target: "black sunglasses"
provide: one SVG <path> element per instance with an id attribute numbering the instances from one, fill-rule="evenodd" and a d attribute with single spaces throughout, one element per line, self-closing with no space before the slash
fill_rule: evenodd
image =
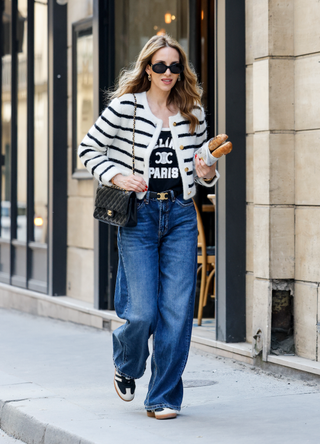
<path id="1" fill-rule="evenodd" d="M 167 70 L 169 68 L 172 74 L 179 74 L 183 72 L 184 68 L 184 66 L 180 63 L 174 63 L 169 66 L 166 65 L 162 62 L 154 64 L 149 63 L 153 71 L 158 74 L 164 74 Z"/>

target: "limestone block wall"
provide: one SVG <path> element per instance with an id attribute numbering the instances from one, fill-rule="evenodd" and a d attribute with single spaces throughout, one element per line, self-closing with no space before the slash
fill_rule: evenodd
<path id="1" fill-rule="evenodd" d="M 93 180 L 79 180 L 72 178 L 72 23 L 76 22 L 92 15 L 93 4 L 92 0 L 68 0 L 68 9 L 68 225 L 68 237 L 67 242 L 68 246 L 67 257 L 67 295 L 88 302 L 93 303 L 93 262 L 94 258 L 93 251 L 94 234 L 92 213 L 93 215 L 94 195 Z"/>
<path id="2" fill-rule="evenodd" d="M 319 284 L 320 280 L 320 176 L 318 172 L 320 164 L 320 84 L 319 80 L 320 60 L 320 33 L 318 27 L 320 16 L 320 2 L 316 0 L 246 0 L 246 67 L 247 99 L 247 268 L 247 340 L 252 343 L 253 335 L 260 330 L 263 342 L 263 356 L 266 360 L 270 348 L 272 291 L 277 280 L 294 281 L 294 324 L 296 352 L 299 356 L 319 361 L 318 344 Z"/>
<path id="3" fill-rule="evenodd" d="M 296 350 L 300 356 L 315 360 L 320 360 L 318 349 L 319 327 L 319 320 L 320 312 L 319 308 L 320 258 L 320 197 L 319 188 L 320 182 L 319 171 L 317 167 L 320 163 L 320 84 L 319 80 L 320 62 L 320 33 L 319 29 L 320 11 L 320 3 L 316 0 L 310 0 L 306 3 L 302 0 L 295 0 L 294 21 L 295 88 L 295 208 L 295 296 L 296 300 L 295 311 L 296 325 L 295 334 Z"/>

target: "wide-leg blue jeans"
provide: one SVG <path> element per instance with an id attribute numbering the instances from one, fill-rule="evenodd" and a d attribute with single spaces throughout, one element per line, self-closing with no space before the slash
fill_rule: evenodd
<path id="1" fill-rule="evenodd" d="M 119 317 L 125 319 L 126 323 L 113 332 L 114 363 L 119 373 L 127 377 L 137 379 L 143 375 L 149 353 L 148 338 L 153 334 L 153 352 L 151 364 L 152 373 L 145 402 L 145 409 L 168 408 L 180 410 L 183 394 L 182 374 L 186 364 L 190 346 L 195 294 L 197 258 L 197 227 L 196 212 L 192 199 L 185 201 L 181 196 L 165 201 L 150 199 L 148 193 L 143 201 L 138 201 L 138 224 L 134 228 L 119 228 L 118 237 L 119 263 L 115 295 L 115 308 Z"/>

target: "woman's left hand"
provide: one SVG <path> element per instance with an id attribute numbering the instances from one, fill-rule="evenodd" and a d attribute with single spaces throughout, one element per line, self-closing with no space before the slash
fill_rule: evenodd
<path id="1" fill-rule="evenodd" d="M 209 167 L 202 159 L 201 160 L 197 154 L 195 156 L 195 166 L 198 178 L 199 177 L 200 178 L 213 179 L 216 174 L 216 164 L 213 164 L 213 165 Z"/>

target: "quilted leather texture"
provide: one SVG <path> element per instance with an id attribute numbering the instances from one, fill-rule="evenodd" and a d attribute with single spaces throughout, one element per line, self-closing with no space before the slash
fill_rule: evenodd
<path id="1" fill-rule="evenodd" d="M 117 226 L 127 226 L 131 227 L 136 226 L 137 222 L 136 211 L 136 196 L 134 192 L 122 190 L 117 188 L 102 186 L 97 189 L 95 203 L 94 218 L 106 223 Z"/>

